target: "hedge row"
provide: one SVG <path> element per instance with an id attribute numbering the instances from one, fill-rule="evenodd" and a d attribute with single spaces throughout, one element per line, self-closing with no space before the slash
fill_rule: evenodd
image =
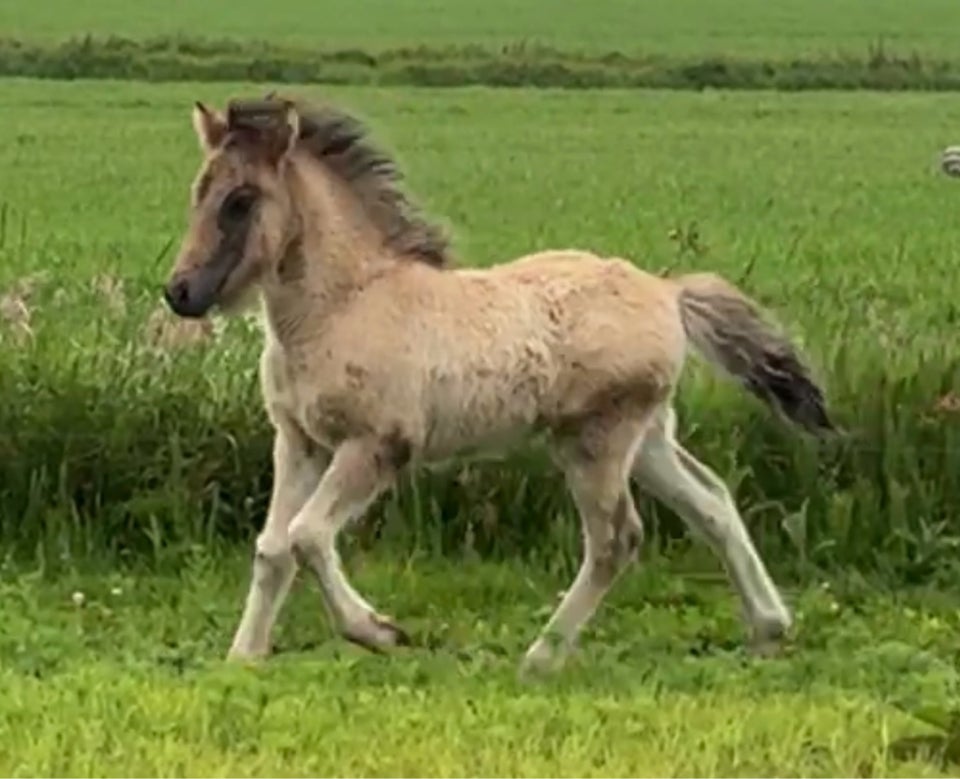
<path id="1" fill-rule="evenodd" d="M 871 47 L 861 55 L 771 59 L 730 56 L 681 57 L 659 56 L 630 56 L 617 52 L 601 55 L 571 53 L 544 46 L 512 45 L 496 49 L 472 46 L 402 48 L 372 53 L 358 49 L 319 51 L 267 43 L 173 37 L 138 40 L 112 36 L 101 38 L 86 36 L 55 43 L 38 43 L 0 38 L 0 76 L 54 79 L 114 79 L 156 81 L 241 81 L 252 82 L 366 84 L 446 87 L 477 85 L 501 87 L 731 89 L 807 90 L 811 89 L 960 90 L 960 58 L 947 60 L 894 54 L 882 46 Z"/>

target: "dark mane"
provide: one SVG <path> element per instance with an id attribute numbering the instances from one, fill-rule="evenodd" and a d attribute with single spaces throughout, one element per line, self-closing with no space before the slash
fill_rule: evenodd
<path id="1" fill-rule="evenodd" d="M 330 106 L 312 107 L 295 102 L 300 127 L 299 145 L 351 186 L 370 218 L 384 234 L 386 244 L 401 255 L 408 256 L 437 267 L 448 267 L 453 261 L 448 237 L 439 225 L 431 223 L 400 187 L 404 176 L 392 157 L 369 142 L 367 129 L 358 119 L 339 109 Z"/>

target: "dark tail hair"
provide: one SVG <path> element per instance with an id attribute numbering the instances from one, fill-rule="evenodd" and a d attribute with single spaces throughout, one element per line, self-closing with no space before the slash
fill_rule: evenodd
<path id="1" fill-rule="evenodd" d="M 691 342 L 702 356 L 741 382 L 746 389 L 799 426 L 814 433 L 838 432 L 827 413 L 824 393 L 811 376 L 810 371 L 789 338 L 764 319 L 758 304 L 726 280 L 714 274 L 692 274 L 678 278 L 680 314 L 683 326 Z"/>

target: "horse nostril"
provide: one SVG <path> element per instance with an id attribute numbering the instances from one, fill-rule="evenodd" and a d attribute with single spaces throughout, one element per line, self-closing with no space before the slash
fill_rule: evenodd
<path id="1" fill-rule="evenodd" d="M 189 302 L 189 285 L 185 279 L 179 279 L 171 282 L 164 288 L 164 296 L 167 303 L 174 312 L 178 312 Z"/>

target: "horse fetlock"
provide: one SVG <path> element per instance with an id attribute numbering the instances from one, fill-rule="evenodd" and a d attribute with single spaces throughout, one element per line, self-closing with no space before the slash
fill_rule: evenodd
<path id="1" fill-rule="evenodd" d="M 242 636 L 238 635 L 228 651 L 227 658 L 228 662 L 253 663 L 266 658 L 271 654 L 271 648 L 268 642 L 256 643 Z"/>
<path id="2" fill-rule="evenodd" d="M 547 674 L 559 670 L 564 664 L 570 650 L 569 645 L 557 637 L 554 641 L 547 636 L 540 636 L 528 649 L 520 665 L 519 671 L 521 678 L 528 677 L 535 674 Z"/>
<path id="3" fill-rule="evenodd" d="M 792 626 L 793 622 L 790 612 L 785 606 L 779 605 L 774 609 L 756 612 L 750 617 L 750 643 L 752 648 L 760 654 L 767 654 L 775 650 L 783 643 Z"/>
<path id="4" fill-rule="evenodd" d="M 391 619 L 371 611 L 361 616 L 342 621 L 341 632 L 343 637 L 349 641 L 372 651 L 381 651 L 398 647 L 411 646 L 413 642 L 409 634 Z"/>

